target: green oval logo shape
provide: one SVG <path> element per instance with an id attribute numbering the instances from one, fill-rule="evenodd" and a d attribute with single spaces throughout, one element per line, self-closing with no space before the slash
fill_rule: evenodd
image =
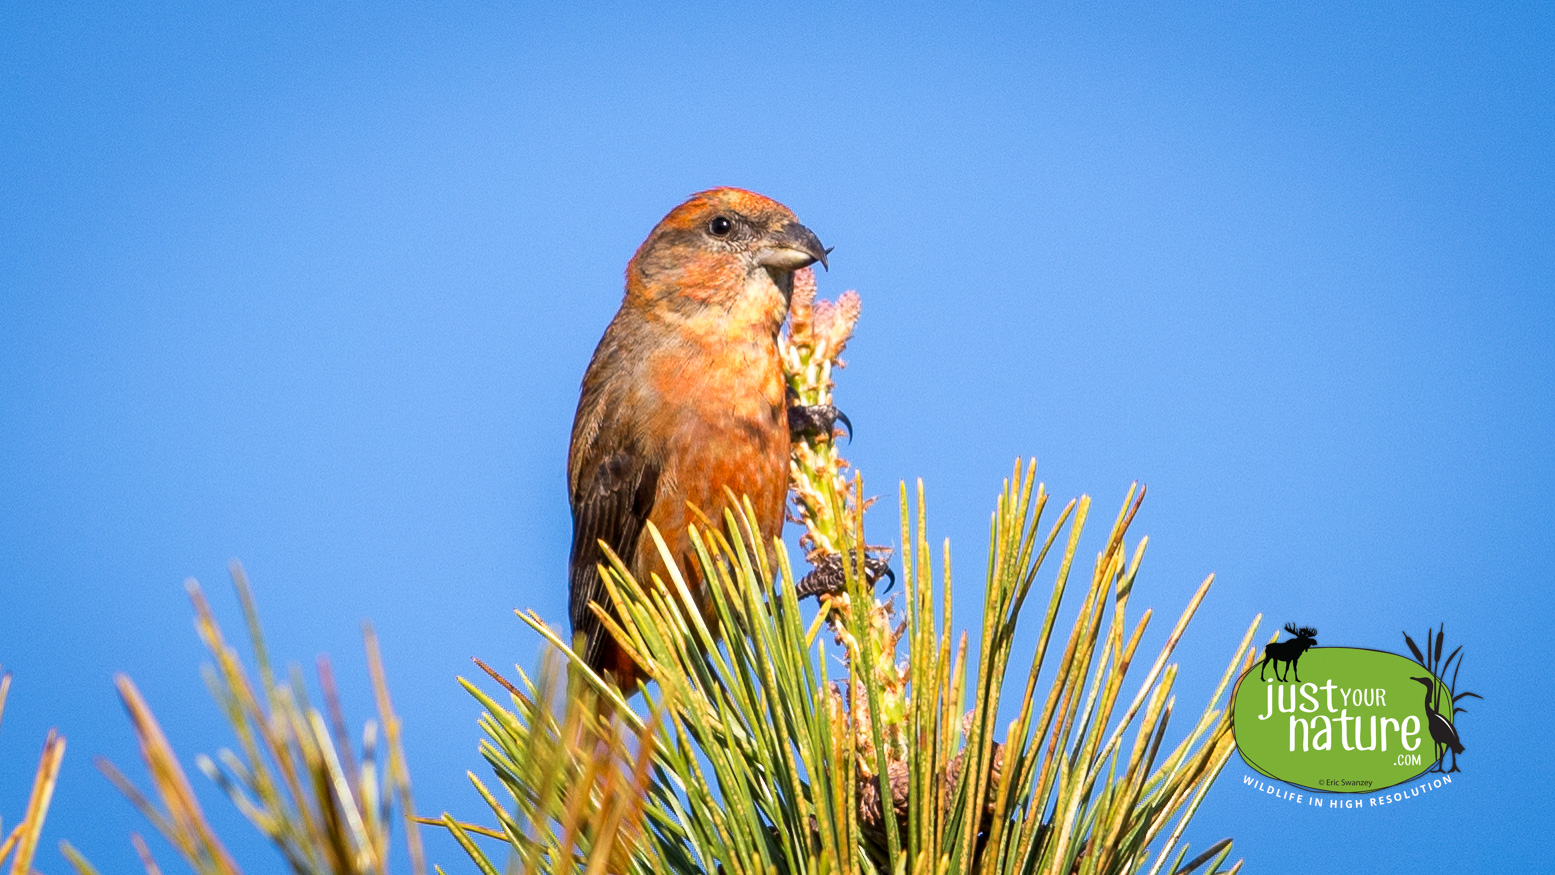
<path id="1" fill-rule="evenodd" d="M 1232 698 L 1232 728 L 1237 747 L 1245 763 L 1268 777 L 1322 792 L 1368 793 L 1405 782 L 1434 767 L 1446 747 L 1433 738 L 1432 724 L 1439 738 L 1452 728 L 1452 703 L 1447 687 L 1418 663 L 1400 655 L 1376 650 L 1341 647 L 1314 647 L 1302 654 L 1295 668 L 1282 670 L 1274 663 L 1256 665 L 1239 679 Z"/>

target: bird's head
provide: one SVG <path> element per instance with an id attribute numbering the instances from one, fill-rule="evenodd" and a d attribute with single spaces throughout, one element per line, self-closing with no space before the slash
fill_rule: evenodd
<path id="1" fill-rule="evenodd" d="M 820 261 L 824 268 L 829 250 L 787 207 L 762 195 L 736 188 L 716 188 L 694 195 L 663 218 L 639 248 L 627 269 L 627 299 L 644 304 L 669 305 L 676 310 L 693 310 L 712 305 L 725 312 L 746 311 L 766 322 L 775 313 L 780 323 L 792 288 L 792 272 Z"/>
<path id="2" fill-rule="evenodd" d="M 1411 677 L 1410 679 L 1423 684 L 1429 689 L 1434 689 L 1436 682 L 1434 679 L 1419 677 Z"/>

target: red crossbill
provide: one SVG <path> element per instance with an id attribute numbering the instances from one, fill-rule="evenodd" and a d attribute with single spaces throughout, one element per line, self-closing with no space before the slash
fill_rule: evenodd
<path id="1" fill-rule="evenodd" d="M 751 501 L 759 534 L 769 541 L 781 533 L 788 486 L 790 439 L 787 397 L 776 340 L 793 290 L 793 271 L 826 259 L 827 250 L 787 207 L 760 195 L 732 187 L 697 193 L 659 222 L 627 265 L 625 299 L 604 334 L 585 373 L 569 449 L 568 480 L 574 528 L 570 565 L 569 608 L 574 638 L 586 663 L 629 691 L 644 674 L 602 626 L 589 604 L 613 611 L 596 566 L 604 559 L 598 543 L 608 544 L 640 581 L 668 577 L 658 549 L 643 529 L 650 520 L 662 534 L 688 583 L 700 585 L 687 528 L 694 518 L 688 504 L 719 521 L 727 505 L 726 490 Z"/>

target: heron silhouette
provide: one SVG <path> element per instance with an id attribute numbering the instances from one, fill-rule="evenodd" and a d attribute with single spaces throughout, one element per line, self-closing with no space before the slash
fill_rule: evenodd
<path id="1" fill-rule="evenodd" d="M 1434 707 L 1438 683 L 1434 678 L 1412 677 L 1412 680 L 1422 683 L 1426 688 L 1424 704 L 1429 733 L 1435 745 L 1436 759 L 1436 771 L 1444 771 L 1457 772 L 1456 757 L 1465 750 L 1451 722 L 1442 716 Z M 1442 761 L 1446 754 L 1446 749 L 1451 749 L 1453 756 L 1451 769 L 1442 769 Z"/>

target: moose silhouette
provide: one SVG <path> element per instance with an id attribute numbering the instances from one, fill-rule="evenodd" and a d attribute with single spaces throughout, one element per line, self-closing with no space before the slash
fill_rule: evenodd
<path id="1" fill-rule="evenodd" d="M 1280 676 L 1280 664 L 1287 664 L 1295 677 L 1295 681 L 1299 683 L 1299 673 L 1297 663 L 1304 652 L 1316 644 L 1317 629 L 1313 627 L 1296 627 L 1294 623 L 1286 623 L 1284 630 L 1295 637 L 1282 642 L 1276 642 L 1266 645 L 1264 658 L 1260 663 L 1260 680 L 1264 680 L 1264 667 L 1272 661 L 1275 663 L 1276 679 L 1283 683 L 1287 678 Z"/>

